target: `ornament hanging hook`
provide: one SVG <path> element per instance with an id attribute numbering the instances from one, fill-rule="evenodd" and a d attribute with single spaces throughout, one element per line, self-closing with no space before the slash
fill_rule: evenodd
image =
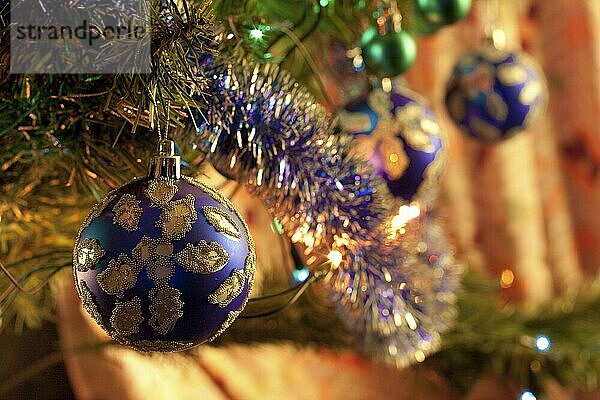
<path id="1" fill-rule="evenodd" d="M 158 142 L 157 151 L 150 164 L 149 171 L 149 177 L 154 178 L 180 179 L 181 175 L 181 157 L 175 154 L 175 141 L 169 140 L 168 135 L 171 102 L 167 100 L 166 109 L 166 114 L 164 131 L 162 126 L 158 104 L 156 100 L 156 86 L 152 91 L 152 102 L 149 108 L 151 128 L 158 134 Z"/>

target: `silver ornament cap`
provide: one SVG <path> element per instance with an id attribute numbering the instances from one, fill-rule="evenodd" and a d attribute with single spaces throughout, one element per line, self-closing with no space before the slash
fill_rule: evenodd
<path id="1" fill-rule="evenodd" d="M 171 179 L 181 179 L 181 157 L 175 154 L 175 143 L 171 140 L 161 140 L 158 144 L 157 153 L 151 161 L 148 175 L 152 178 L 159 178 L 161 177 Z"/>

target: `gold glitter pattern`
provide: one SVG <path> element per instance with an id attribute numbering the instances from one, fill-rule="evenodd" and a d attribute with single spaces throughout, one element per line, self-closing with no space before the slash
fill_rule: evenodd
<path id="1" fill-rule="evenodd" d="M 124 193 L 113 208 L 114 216 L 113 223 L 117 224 L 127 231 L 138 231 L 139 221 L 142 214 L 142 210 L 140 206 L 141 201 L 136 199 L 135 195 L 129 194 L 125 194 Z"/>
<path id="2" fill-rule="evenodd" d="M 154 247 L 155 245 L 154 240 L 146 236 L 143 236 L 138 244 L 136 245 L 132 251 L 132 254 L 135 259 L 143 262 L 147 262 L 151 260 L 154 255 Z"/>
<path id="3" fill-rule="evenodd" d="M 225 279 L 225 280 L 208 298 L 209 303 L 218 305 L 219 307 L 223 308 L 230 304 L 242 291 L 244 287 L 245 274 L 243 270 L 233 269 L 230 276 Z"/>
<path id="4" fill-rule="evenodd" d="M 527 70 L 524 65 L 516 63 L 507 63 L 499 66 L 497 72 L 498 80 L 503 84 L 507 86 L 514 86 L 523 83 L 527 78 Z"/>
<path id="5" fill-rule="evenodd" d="M 233 322 L 245 307 L 247 303 L 253 287 L 256 265 L 256 260 L 255 245 L 253 240 L 249 233 L 248 227 L 245 221 L 240 216 L 240 220 L 247 239 L 248 249 L 248 255 L 246 259 L 244 271 L 248 278 L 248 296 L 246 296 L 241 306 L 238 310 L 230 312 L 227 318 L 216 333 L 208 341 L 212 341 L 226 330 Z M 232 212 L 238 214 L 232 202 L 220 192 L 213 188 L 203 184 L 192 177 L 182 176 L 182 179 L 211 196 L 215 200 Z M 251 271 L 250 275 L 247 273 Z"/>
<path id="6" fill-rule="evenodd" d="M 201 274 L 210 274 L 221 270 L 226 265 L 230 258 L 226 250 L 217 242 L 208 243 L 202 239 L 195 247 L 193 244 L 188 243 L 184 249 L 175 255 L 175 259 L 186 271 Z"/>
<path id="7" fill-rule="evenodd" d="M 249 253 L 245 260 L 244 273 L 248 280 L 248 295 L 244 303 L 241 308 L 242 309 L 244 308 L 248 298 L 252 290 L 254 282 L 256 269 L 256 256 L 254 252 Z"/>
<path id="8" fill-rule="evenodd" d="M 170 257 L 173 253 L 174 247 L 171 241 L 166 240 L 161 238 L 159 238 L 156 243 L 155 249 L 155 253 L 157 257 Z"/>
<path id="9" fill-rule="evenodd" d="M 94 220 L 101 215 L 104 210 L 116 197 L 116 195 L 111 194 L 112 192 L 103 198 L 101 202 L 94 205 L 90 212 L 86 217 L 79 232 L 88 227 L 92 222 Z"/>
<path id="10" fill-rule="evenodd" d="M 118 303 L 112 313 L 110 320 L 112 326 L 115 330 L 116 336 L 128 336 L 139 332 L 139 327 L 144 320 L 141 311 L 141 300 L 136 295 L 132 300 L 124 302 Z"/>
<path id="11" fill-rule="evenodd" d="M 74 253 L 73 264 L 79 272 L 85 272 L 91 269 L 106 253 L 100 246 L 99 242 L 95 239 L 90 238 L 86 238 L 78 244 Z"/>
<path id="12" fill-rule="evenodd" d="M 96 323 L 102 327 L 104 327 L 101 315 L 94 301 L 93 296 L 86 284 L 82 279 L 79 283 L 79 293 L 81 297 L 83 307 L 86 312 L 94 319 Z"/>
<path id="13" fill-rule="evenodd" d="M 174 274 L 175 268 L 170 259 L 162 257 L 156 260 L 148 265 L 147 269 L 147 273 L 150 278 L 156 282 L 165 282 Z"/>
<path id="14" fill-rule="evenodd" d="M 154 341 L 144 340 L 139 341 L 124 341 L 124 345 L 125 344 L 132 347 L 138 350 L 147 352 L 152 351 L 168 352 L 172 352 L 184 350 L 193 347 L 195 343 L 189 342 L 165 341 L 158 340 Z"/>
<path id="15" fill-rule="evenodd" d="M 235 310 L 229 312 L 225 320 L 217 331 L 212 337 L 207 340 L 211 342 L 217 338 L 219 336 L 227 329 L 228 329 L 235 320 L 238 317 L 242 310 Z"/>
<path id="16" fill-rule="evenodd" d="M 186 197 L 169 203 L 163 208 L 159 219 L 156 225 L 162 229 L 163 236 L 170 239 L 180 239 L 184 237 L 186 233 L 190 231 L 194 222 L 197 220 L 198 216 L 194 206 L 194 196 L 189 193 Z"/>
<path id="17" fill-rule="evenodd" d="M 477 133 L 477 135 L 483 139 L 492 140 L 496 140 L 501 137 L 502 137 L 502 133 L 499 129 L 480 118 L 474 116 L 471 120 L 471 126 L 473 130 Z"/>
<path id="18" fill-rule="evenodd" d="M 174 197 L 178 190 L 174 180 L 164 178 L 160 178 L 151 180 L 145 192 L 146 197 L 155 205 L 162 207 L 167 205 L 172 199 Z"/>
<path id="19" fill-rule="evenodd" d="M 235 223 L 229 215 L 225 212 L 216 207 L 210 206 L 203 206 L 202 211 L 206 219 L 217 231 L 238 239 L 241 237 L 240 232 Z"/>
<path id="20" fill-rule="evenodd" d="M 135 259 L 147 264 L 152 259 L 156 257 L 170 257 L 173 253 L 174 246 L 170 240 L 162 238 L 153 239 L 146 236 L 143 236 L 138 244 L 132 249 L 132 254 Z"/>
<path id="21" fill-rule="evenodd" d="M 184 304 L 180 299 L 181 293 L 179 290 L 171 287 L 162 287 L 160 288 L 153 288 L 150 292 L 149 296 L 151 301 L 150 309 L 151 317 L 148 324 L 158 332 L 164 335 L 171 331 L 180 317 L 183 316 L 182 308 Z"/>
<path id="22" fill-rule="evenodd" d="M 544 91 L 544 87 L 541 82 L 537 80 L 534 80 L 527 83 L 524 87 L 519 94 L 519 99 L 522 104 L 527 105 L 531 105 L 537 101 Z"/>
<path id="23" fill-rule="evenodd" d="M 130 259 L 124 254 L 120 254 L 117 260 L 111 260 L 106 269 L 96 276 L 97 281 L 100 287 L 108 294 L 122 297 L 125 291 L 135 286 L 142 266 Z"/>
<path id="24" fill-rule="evenodd" d="M 508 107 L 501 96 L 494 92 L 486 93 L 486 105 L 489 112 L 494 119 L 498 121 L 504 122 L 507 117 L 509 112 Z"/>

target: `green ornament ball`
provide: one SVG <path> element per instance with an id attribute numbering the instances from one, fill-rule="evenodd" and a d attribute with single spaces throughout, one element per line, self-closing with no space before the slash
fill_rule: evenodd
<path id="1" fill-rule="evenodd" d="M 394 77 L 407 71 L 412 65 L 416 59 L 417 51 L 416 43 L 411 34 L 405 31 L 394 32 L 390 32 L 382 36 L 376 27 L 372 27 L 363 33 L 360 41 L 363 60 L 368 71 L 380 78 L 389 77 Z"/>
<path id="2" fill-rule="evenodd" d="M 426 36 L 434 34 L 438 32 L 444 25 L 437 23 L 431 23 L 424 19 L 425 18 L 418 13 L 414 13 L 413 20 L 412 30 L 417 34 Z"/>
<path id="3" fill-rule="evenodd" d="M 455 23 L 464 18 L 470 11 L 472 0 L 415 0 L 415 8 L 416 14 L 425 24 L 429 24 L 430 27 L 438 27 Z"/>

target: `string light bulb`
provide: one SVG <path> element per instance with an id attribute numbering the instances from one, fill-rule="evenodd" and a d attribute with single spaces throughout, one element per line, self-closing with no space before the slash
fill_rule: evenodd
<path id="1" fill-rule="evenodd" d="M 305 268 L 301 268 L 303 269 L 298 269 L 294 270 L 293 274 L 295 282 L 301 283 L 306 281 L 310 275 L 309 269 Z"/>
<path id="2" fill-rule="evenodd" d="M 536 337 L 535 344 L 536 349 L 540 352 L 546 352 L 550 349 L 551 345 L 551 341 L 550 340 L 547 336 L 543 335 L 540 335 Z"/>
<path id="3" fill-rule="evenodd" d="M 527 390 L 526 390 L 522 392 L 519 398 L 519 400 L 537 400 L 537 398 L 531 391 Z"/>
<path id="4" fill-rule="evenodd" d="M 250 30 L 249 35 L 251 39 L 256 40 L 262 40 L 263 36 L 263 31 L 257 28 L 254 28 Z"/>
<path id="5" fill-rule="evenodd" d="M 392 238 L 400 234 L 405 234 L 405 227 L 408 222 L 420 216 L 421 212 L 420 207 L 414 203 L 410 205 L 402 205 L 399 209 L 398 214 L 393 217 L 390 222 L 389 231 L 389 237 Z"/>
<path id="6" fill-rule="evenodd" d="M 327 256 L 331 263 L 333 268 L 337 268 L 339 267 L 341 263 L 343 258 L 342 253 L 337 250 L 332 250 Z"/>

